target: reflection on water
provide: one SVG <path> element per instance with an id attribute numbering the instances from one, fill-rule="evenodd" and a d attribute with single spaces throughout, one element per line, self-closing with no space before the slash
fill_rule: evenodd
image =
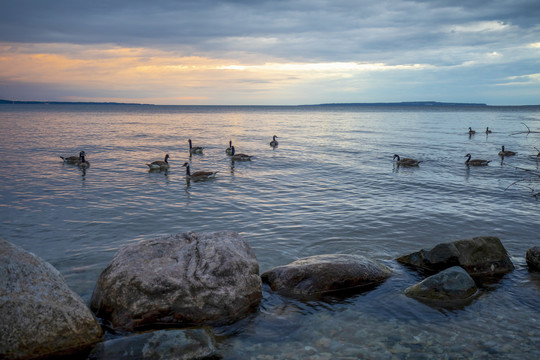
<path id="1" fill-rule="evenodd" d="M 525 268 L 524 253 L 539 241 L 537 217 L 539 202 L 530 197 L 530 191 L 511 184 L 524 178 L 523 169 L 538 170 L 539 135 L 511 136 L 525 121 L 532 130 L 540 128 L 540 111 L 528 109 L 428 109 L 261 107 L 162 107 L 1 105 L 0 110 L 0 157 L 3 167 L 0 176 L 0 236 L 49 261 L 64 275 L 70 286 L 88 302 L 97 278 L 120 247 L 157 236 L 188 231 L 234 230 L 242 234 L 254 249 L 262 272 L 306 256 L 328 253 L 348 253 L 368 256 L 392 268 L 394 276 L 373 290 L 345 297 L 332 296 L 312 302 L 281 297 L 265 287 L 260 310 L 241 322 L 217 329 L 219 344 L 226 358 L 332 358 L 413 358 L 417 357 L 442 358 L 451 353 L 456 358 L 537 358 L 540 333 L 538 298 L 540 291 L 538 276 Z M 432 307 L 406 297 L 402 291 L 423 278 L 393 261 L 395 257 L 443 242 L 481 235 L 499 236 L 516 264 L 516 270 L 488 288 L 483 288 L 470 305 L 456 310 Z M 219 171 L 215 179 L 201 182 L 188 181 L 182 164 L 189 161 L 193 170 Z M 93 167 L 84 169 L 62 163 L 59 155 L 77 153 L 83 149 Z M 232 162 L 225 150 L 230 139 L 239 151 L 255 156 L 251 162 Z M 170 168 L 163 172 L 148 171 L 147 162 L 170 153 Z M 391 157 L 396 153 L 424 161 L 416 168 L 396 167 Z M 466 167 L 464 154 L 493 161 L 486 167 Z M 204 155 L 191 155 L 186 141 L 204 145 Z M 519 154 L 499 159 L 498 153 L 502 143 Z M 469 137 L 466 128 L 495 129 L 487 136 L 483 132 Z M 278 135 L 279 147 L 268 146 L 274 134 Z"/>

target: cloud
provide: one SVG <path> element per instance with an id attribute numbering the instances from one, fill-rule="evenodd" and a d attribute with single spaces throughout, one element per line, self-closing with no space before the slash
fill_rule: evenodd
<path id="1" fill-rule="evenodd" d="M 444 0 L 392 0 L 381 2 L 362 0 L 219 0 L 148 1 L 136 0 L 85 1 L 81 0 L 2 0 L 0 6 L 0 81 L 29 89 L 28 84 L 35 83 L 42 89 L 46 87 L 79 93 L 82 97 L 102 91 L 100 96 L 163 99 L 219 102 L 218 97 L 236 98 L 239 103 L 248 96 L 280 102 L 294 98 L 306 103 L 310 94 L 314 99 L 330 95 L 336 97 L 355 93 L 359 98 L 385 85 L 408 93 L 413 86 L 421 97 L 421 88 L 430 89 L 433 85 L 417 81 L 421 79 L 449 84 L 458 79 L 465 81 L 456 96 L 465 96 L 464 89 L 481 88 L 506 81 L 512 77 L 535 72 L 529 69 L 539 66 L 539 12 L 537 0 L 474 0 L 463 2 Z M 304 98 L 290 95 L 295 91 L 303 92 Z M 460 77 L 468 69 L 472 70 L 467 77 Z M 368 84 L 366 78 L 378 84 Z M 476 97 L 475 102 L 487 102 Z"/>

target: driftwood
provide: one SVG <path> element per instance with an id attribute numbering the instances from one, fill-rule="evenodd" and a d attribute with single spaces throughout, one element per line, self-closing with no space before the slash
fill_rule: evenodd
<path id="1" fill-rule="evenodd" d="M 527 131 L 523 131 L 512 133 L 511 135 L 525 134 L 528 135 L 532 133 L 540 133 L 540 131 L 531 131 L 529 127 L 524 123 L 522 121 L 522 123 L 527 129 Z"/>
<path id="2" fill-rule="evenodd" d="M 514 166 L 515 169 L 523 171 L 532 176 L 533 177 L 525 178 L 513 182 L 505 188 L 505 191 L 513 186 L 521 186 L 530 189 L 533 194 L 531 195 L 537 199 L 540 197 L 540 192 L 536 186 L 540 183 L 540 173 L 534 170 L 517 167 Z"/>

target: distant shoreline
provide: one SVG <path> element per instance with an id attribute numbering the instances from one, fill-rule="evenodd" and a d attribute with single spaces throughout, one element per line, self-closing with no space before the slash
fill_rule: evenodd
<path id="1" fill-rule="evenodd" d="M 428 108 L 439 107 L 477 107 L 481 108 L 494 107 L 540 107 L 540 104 L 536 105 L 490 105 L 483 103 L 463 103 L 447 102 L 425 101 L 399 102 L 385 102 L 363 103 L 328 103 L 316 104 L 294 105 L 160 105 L 140 103 L 104 102 L 80 102 L 58 101 L 35 101 L 13 100 L 8 100 L 0 99 L 0 105 L 8 104 L 39 105 L 86 105 L 141 106 L 157 106 L 202 107 L 291 107 L 424 107 Z"/>

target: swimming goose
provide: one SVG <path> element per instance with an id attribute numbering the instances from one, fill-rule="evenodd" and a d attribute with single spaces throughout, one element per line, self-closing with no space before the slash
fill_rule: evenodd
<path id="1" fill-rule="evenodd" d="M 229 155 L 233 155 L 231 154 L 233 150 L 232 151 L 233 145 L 232 147 L 232 142 L 230 139 L 229 143 L 229 147 L 224 151 Z"/>
<path id="2" fill-rule="evenodd" d="M 393 160 L 397 158 L 396 164 L 398 165 L 405 166 L 417 166 L 423 161 L 418 161 L 414 159 L 410 158 L 405 158 L 401 159 L 399 155 L 395 154 L 394 153 Z"/>
<path id="3" fill-rule="evenodd" d="M 498 154 L 500 156 L 511 156 L 516 155 L 516 152 L 510 151 L 505 149 L 504 145 L 502 145 L 502 149 L 501 150 Z"/>
<path id="4" fill-rule="evenodd" d="M 81 151 L 79 155 L 79 158 L 77 162 L 77 166 L 78 166 L 83 169 L 89 168 L 90 164 L 85 158 L 85 152 L 83 151 Z"/>
<path id="5" fill-rule="evenodd" d="M 476 166 L 484 166 L 488 165 L 489 162 L 491 162 L 491 160 L 489 160 L 475 159 L 471 160 L 471 154 L 469 153 L 464 156 L 469 158 L 465 161 L 466 166 L 467 165 Z"/>
<path id="6" fill-rule="evenodd" d="M 471 127 L 469 127 L 469 133 L 468 131 L 469 135 L 475 134 L 476 131 L 474 129 L 473 131 Z"/>
<path id="7" fill-rule="evenodd" d="M 189 144 L 189 148 L 190 154 L 202 154 L 203 152 L 203 147 L 199 147 L 199 146 L 194 147 L 192 144 L 192 140 L 190 139 L 188 139 Z"/>
<path id="8" fill-rule="evenodd" d="M 488 126 L 487 128 L 486 126 L 486 130 L 485 133 L 487 134 L 492 133 L 491 129 L 490 131 Z"/>
<path id="9" fill-rule="evenodd" d="M 278 145 L 278 141 L 276 140 L 277 136 L 275 135 L 273 135 L 273 139 L 270 143 L 270 146 L 275 147 Z"/>
<path id="10" fill-rule="evenodd" d="M 78 156 L 70 156 L 66 157 L 60 156 L 64 162 L 64 163 L 71 164 L 76 164 L 80 161 L 79 160 L 82 153 L 84 157 L 83 151 L 81 151 Z"/>
<path id="11" fill-rule="evenodd" d="M 189 179 L 196 181 L 200 180 L 204 180 L 208 179 L 213 178 L 216 176 L 217 172 L 203 171 L 199 171 L 193 173 L 193 175 L 190 171 L 190 166 L 188 162 L 187 162 L 182 166 L 186 167 L 186 178 Z"/>
<path id="12" fill-rule="evenodd" d="M 150 163 L 145 164 L 151 169 L 149 170 L 167 170 L 169 167 L 168 158 L 169 160 L 169 154 L 166 154 L 164 159 L 163 161 L 159 160 Z"/>
<path id="13" fill-rule="evenodd" d="M 240 153 L 238 154 L 235 153 L 235 147 L 233 146 L 231 146 L 231 160 L 236 161 L 250 161 L 252 157 L 248 155 Z"/>

